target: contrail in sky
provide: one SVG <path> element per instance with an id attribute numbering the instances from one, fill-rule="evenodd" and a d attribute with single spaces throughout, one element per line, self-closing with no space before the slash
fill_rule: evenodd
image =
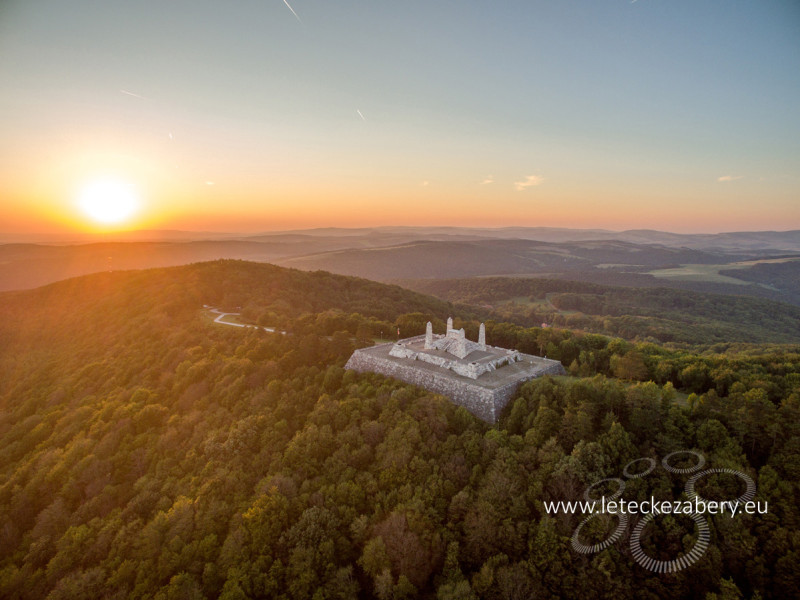
<path id="1" fill-rule="evenodd" d="M 363 115 L 359 109 L 356 110 L 358 111 L 356 111 L 363 121 L 367 121 L 366 120 Z"/>
<path id="2" fill-rule="evenodd" d="M 148 100 L 145 97 L 135 93 L 125 90 L 120 89 L 120 92 L 124 94 L 138 98 L 144 100 Z"/>
<path id="3" fill-rule="evenodd" d="M 287 0 L 283 0 L 286 5 L 299 22 L 302 24 L 302 22 L 297 14 L 291 6 Z"/>

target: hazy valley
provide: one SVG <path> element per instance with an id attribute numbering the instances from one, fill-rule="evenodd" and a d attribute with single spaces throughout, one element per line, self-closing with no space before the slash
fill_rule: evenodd
<path id="1" fill-rule="evenodd" d="M 800 305 L 800 232 L 771 232 L 709 235 L 679 235 L 655 232 L 603 232 L 578 230 L 518 229 L 479 230 L 467 228 L 381 228 L 362 230 L 313 230 L 229 239 L 175 241 L 176 233 L 144 232 L 140 235 L 157 241 L 99 242 L 80 244 L 0 244 L 0 289 L 26 289 L 72 276 L 102 271 L 171 266 L 221 258 L 230 258 L 268 262 L 305 270 L 323 270 L 381 281 L 427 278 L 435 279 L 508 275 L 546 277 L 633 287 L 662 287 L 761 297 Z M 158 241 L 159 235 L 173 241 Z"/>

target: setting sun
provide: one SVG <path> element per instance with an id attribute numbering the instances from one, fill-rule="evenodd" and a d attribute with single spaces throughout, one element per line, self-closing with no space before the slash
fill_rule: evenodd
<path id="1" fill-rule="evenodd" d="M 125 182 L 113 179 L 104 179 L 91 182 L 82 189 L 79 195 L 78 204 L 82 211 L 94 221 L 104 224 L 118 224 L 130 218 L 139 209 L 139 200 L 132 185 Z"/>

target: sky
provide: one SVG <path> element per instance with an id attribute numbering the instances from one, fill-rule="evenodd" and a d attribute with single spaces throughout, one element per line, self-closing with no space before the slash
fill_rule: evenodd
<path id="1" fill-rule="evenodd" d="M 0 0 L 0 232 L 34 233 L 134 229 L 246 231 L 391 225 L 536 226 L 705 232 L 800 229 L 800 2 L 789 0 L 517 0 L 505 1 L 208 0 Z M 97 202 L 110 204 L 110 215 L 96 208 Z M 101 188 L 108 196 L 86 198 Z"/>

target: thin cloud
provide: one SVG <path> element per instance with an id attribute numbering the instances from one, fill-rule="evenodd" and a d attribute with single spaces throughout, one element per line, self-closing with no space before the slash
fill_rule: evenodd
<path id="1" fill-rule="evenodd" d="M 356 111 L 359 116 L 360 117 L 362 121 L 366 121 L 365 117 L 363 115 L 360 110 L 361 109 L 357 109 Z"/>
<path id="2" fill-rule="evenodd" d="M 524 180 L 516 182 L 514 184 L 517 191 L 522 191 L 529 187 L 534 186 L 538 186 L 545 180 L 541 177 L 536 175 L 528 175 Z"/>
<path id="3" fill-rule="evenodd" d="M 717 178 L 717 181 L 721 183 L 725 183 L 741 179 L 745 176 L 738 176 L 726 175 Z"/>
<path id="4" fill-rule="evenodd" d="M 481 183 L 481 185 L 485 185 L 490 184 L 494 182 L 494 179 L 492 175 L 488 175 Z"/>

